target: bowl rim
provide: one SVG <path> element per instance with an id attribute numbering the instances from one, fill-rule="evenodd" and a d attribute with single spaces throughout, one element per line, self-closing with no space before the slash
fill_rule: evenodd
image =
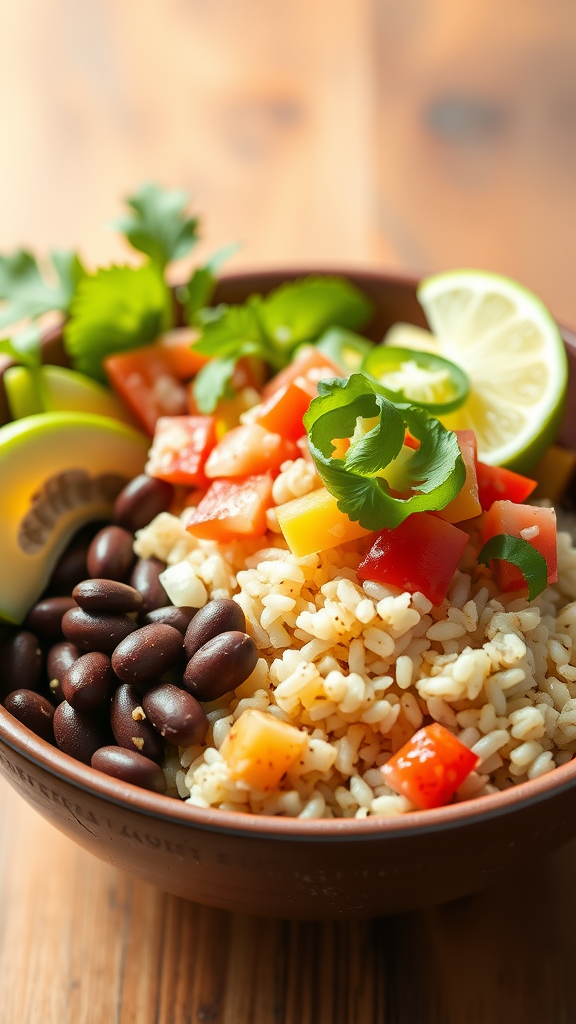
<path id="1" fill-rule="evenodd" d="M 441 832 L 498 818 L 511 812 L 520 812 L 551 797 L 561 795 L 576 787 L 576 758 L 535 779 L 526 781 L 499 792 L 433 809 L 416 811 L 394 817 L 307 819 L 199 808 L 184 801 L 150 791 L 107 775 L 75 759 L 36 735 L 0 705 L 0 754 L 3 745 L 55 778 L 72 786 L 89 795 L 153 819 L 204 831 L 246 837 L 300 841 L 335 842 L 400 839 L 417 834 Z M 281 276 L 288 280 L 309 274 L 327 273 L 415 289 L 422 275 L 359 264 L 346 267 L 308 264 L 254 266 L 221 274 L 219 281 L 234 283 L 253 278 L 268 281 L 272 287 Z M 558 323 L 565 345 L 575 347 L 576 337 L 570 328 Z"/>

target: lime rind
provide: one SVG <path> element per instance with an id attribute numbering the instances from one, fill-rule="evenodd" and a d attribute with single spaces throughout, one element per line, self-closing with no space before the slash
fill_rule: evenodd
<path id="1" fill-rule="evenodd" d="M 521 284 L 494 273 L 470 270 L 457 270 L 434 275 L 421 282 L 417 294 L 438 344 L 438 352 L 459 365 L 468 373 L 472 385 L 470 398 L 458 412 L 447 417 L 446 425 L 455 429 L 469 427 L 477 431 L 480 458 L 487 462 L 525 471 L 535 464 L 553 441 L 562 419 L 568 376 L 567 356 L 557 325 L 542 301 Z"/>

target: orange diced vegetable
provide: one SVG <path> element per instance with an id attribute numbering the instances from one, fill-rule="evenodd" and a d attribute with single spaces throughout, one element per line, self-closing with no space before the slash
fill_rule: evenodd
<path id="1" fill-rule="evenodd" d="M 263 388 L 262 395 L 264 400 L 268 399 L 274 392 L 301 377 L 304 381 L 303 386 L 310 385 L 316 386 L 320 380 L 333 377 L 342 377 L 342 371 L 331 359 L 314 346 L 305 346 L 288 366 L 275 375 Z"/>
<path id="2" fill-rule="evenodd" d="M 158 418 L 146 468 L 147 475 L 162 479 L 171 483 L 195 487 L 205 484 L 204 465 L 209 454 L 216 442 L 214 418 L 210 416 L 172 416 Z"/>
<path id="3" fill-rule="evenodd" d="M 186 529 L 195 536 L 225 543 L 237 538 L 261 537 L 267 531 L 266 512 L 272 503 L 272 474 L 264 474 L 248 477 L 242 480 L 224 479 L 214 481 L 205 495 L 187 519 Z"/>
<path id="4" fill-rule="evenodd" d="M 255 709 L 248 709 L 239 717 L 221 746 L 220 753 L 228 765 L 230 774 L 233 779 L 240 779 L 256 789 L 266 792 L 275 788 L 283 776 L 301 753 L 306 742 L 306 735 L 295 727 L 276 718 L 272 715 Z"/>
<path id="5" fill-rule="evenodd" d="M 158 417 L 171 415 L 180 415 L 186 412 L 187 398 L 185 389 L 173 372 L 171 364 L 165 350 L 159 344 L 155 344 L 108 356 L 102 362 L 111 385 L 149 434 L 153 435 Z"/>
<path id="6" fill-rule="evenodd" d="M 193 342 L 198 338 L 198 331 L 188 326 L 171 330 L 159 336 L 157 343 L 163 351 L 168 359 L 175 377 L 182 381 L 191 380 L 208 360 L 207 356 L 202 354 L 191 347 Z"/>
<path id="7" fill-rule="evenodd" d="M 272 433 L 257 424 L 247 424 L 234 428 L 224 435 L 208 457 L 205 467 L 205 473 L 208 478 L 238 477 L 278 470 L 284 461 L 295 459 L 298 455 L 298 450 L 294 444 L 276 433 Z"/>
<path id="8" fill-rule="evenodd" d="M 320 488 L 304 496 L 293 500 L 277 507 L 275 512 L 283 534 L 293 554 L 299 558 L 353 540 L 370 535 L 371 531 L 366 530 L 357 522 L 351 521 L 346 514 L 338 510 L 336 498 L 328 492 L 326 488 Z"/>
<path id="9" fill-rule="evenodd" d="M 445 508 L 438 512 L 439 517 L 452 524 L 462 522 L 474 518 L 480 514 L 482 510 L 478 492 L 478 485 L 476 473 L 476 440 L 474 432 L 470 430 L 459 430 L 455 431 L 466 469 L 466 477 L 460 492 L 456 496 Z"/>
<path id="10" fill-rule="evenodd" d="M 256 410 L 252 421 L 270 431 L 275 432 L 289 440 L 296 441 L 306 433 L 302 420 L 309 407 L 311 401 L 316 393 L 316 389 L 308 385 L 303 377 L 278 389 Z"/>
<path id="11" fill-rule="evenodd" d="M 438 723 L 433 723 L 419 731 L 383 765 L 381 770 L 386 784 L 409 799 L 420 809 L 429 809 L 447 804 L 460 786 L 478 763 L 479 758 L 447 729 Z"/>

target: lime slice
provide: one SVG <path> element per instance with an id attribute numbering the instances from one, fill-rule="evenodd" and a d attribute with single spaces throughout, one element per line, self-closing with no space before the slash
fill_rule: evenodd
<path id="1" fill-rule="evenodd" d="M 440 418 L 449 429 L 473 429 L 476 435 L 480 460 L 493 465 L 503 465 L 524 473 L 537 463 L 554 439 L 562 418 L 567 382 L 567 357 L 557 325 L 543 303 L 533 294 L 516 282 L 492 273 L 472 270 L 458 270 L 438 274 L 421 281 L 417 294 L 433 333 L 433 339 L 426 338 L 427 347 L 433 340 L 438 354 L 463 368 L 469 379 L 470 391 L 467 400 L 458 410 Z M 401 339 L 396 332 L 394 343 L 410 347 L 410 336 Z"/>

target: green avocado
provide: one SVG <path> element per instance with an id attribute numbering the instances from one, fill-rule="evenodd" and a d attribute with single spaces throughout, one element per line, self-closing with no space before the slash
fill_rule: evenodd
<path id="1" fill-rule="evenodd" d="M 80 372 L 57 366 L 48 365 L 40 368 L 38 386 L 36 386 L 29 369 L 23 366 L 10 367 L 4 374 L 4 385 L 11 415 L 14 420 L 45 411 L 73 411 L 94 413 L 98 415 L 111 417 L 132 426 L 137 425 L 121 401 L 105 386 Z"/>
<path id="2" fill-rule="evenodd" d="M 142 472 L 150 440 L 137 431 L 111 418 L 88 413 L 56 412 L 29 416 L 0 427 L 0 619 L 18 625 L 45 589 L 55 565 L 75 531 L 88 521 L 111 518 L 115 498 L 127 481 Z"/>

